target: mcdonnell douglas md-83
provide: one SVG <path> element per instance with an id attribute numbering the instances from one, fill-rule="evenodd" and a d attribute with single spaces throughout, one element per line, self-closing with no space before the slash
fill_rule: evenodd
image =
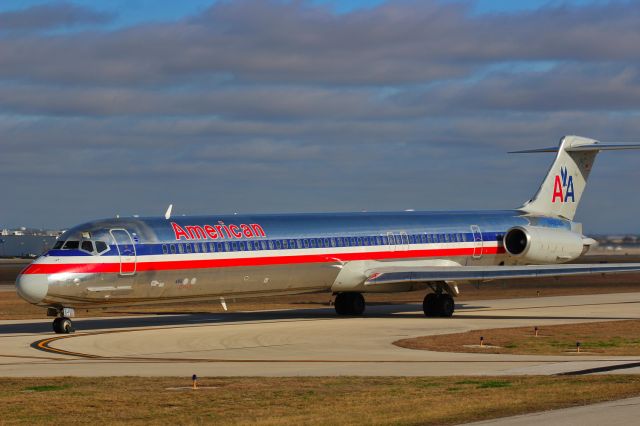
<path id="1" fill-rule="evenodd" d="M 38 258 L 21 272 L 16 283 L 18 294 L 30 303 L 47 308 L 47 315 L 54 317 L 53 328 L 56 333 L 68 333 L 74 330 L 71 320 L 76 308 L 92 308 L 183 301 L 215 300 L 308 292 L 331 291 L 335 296 L 335 311 L 341 315 L 361 315 L 365 310 L 363 293 L 408 291 L 422 288 L 428 290 L 422 306 L 427 317 L 451 317 L 454 312 L 454 298 L 458 293 L 457 283 L 640 271 L 640 264 L 565 264 L 584 254 L 596 242 L 582 234 L 582 225 L 573 220 L 596 156 L 600 150 L 640 149 L 640 144 L 607 144 L 576 136 L 565 136 L 556 147 L 519 152 L 557 152 L 556 158 L 536 195 L 516 210 L 496 211 L 295 214 L 171 217 L 171 206 L 163 218 L 119 218 L 94 221 L 74 227 L 61 235 L 53 248 Z"/>

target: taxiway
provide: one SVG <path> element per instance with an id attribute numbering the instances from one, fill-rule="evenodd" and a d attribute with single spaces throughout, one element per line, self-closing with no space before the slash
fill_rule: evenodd
<path id="1" fill-rule="evenodd" d="M 396 340 L 430 334 L 456 333 L 476 329 L 574 323 L 579 322 L 636 319 L 640 317 L 640 293 L 615 294 L 500 300 L 483 300 L 459 304 L 454 318 L 424 318 L 419 305 L 369 306 L 364 317 L 337 317 L 332 308 L 213 314 L 167 315 L 82 319 L 75 320 L 77 333 L 69 335 L 54 335 L 49 320 L 17 321 L 0 321 L 0 376 L 112 376 L 127 375 L 150 376 L 189 376 L 195 372 L 200 376 L 328 376 L 336 375 L 387 376 L 555 374 L 588 372 L 640 373 L 640 357 L 612 357 L 580 355 L 548 356 L 505 355 L 431 352 L 400 348 L 392 344 Z"/>

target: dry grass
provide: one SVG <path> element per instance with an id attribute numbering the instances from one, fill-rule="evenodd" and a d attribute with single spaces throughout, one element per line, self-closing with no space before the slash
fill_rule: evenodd
<path id="1" fill-rule="evenodd" d="M 585 355 L 594 354 L 616 356 L 631 356 L 640 355 L 640 320 L 617 321 L 586 323 L 539 327 L 537 338 L 533 327 L 503 328 L 471 331 L 464 333 L 428 336 L 397 341 L 393 343 L 404 348 L 436 351 L 505 354 L 566 355 L 572 353 L 576 354 L 576 343 L 580 341 L 580 354 Z M 477 347 L 482 336 L 487 347 Z"/>
<path id="2" fill-rule="evenodd" d="M 248 378 L 200 379 L 200 386 L 211 386 L 215 389 L 185 390 L 166 390 L 171 387 L 190 385 L 189 379 L 124 377 L 116 378 L 0 379 L 0 424 L 177 424 L 375 424 L 452 424 L 591 403 L 640 395 L 640 376 L 589 376 L 584 377 L 471 377 L 425 378 Z"/>

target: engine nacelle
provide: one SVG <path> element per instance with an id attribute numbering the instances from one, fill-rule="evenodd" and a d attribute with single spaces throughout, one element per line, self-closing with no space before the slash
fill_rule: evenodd
<path id="1" fill-rule="evenodd" d="M 524 226 L 517 226 L 510 229 L 505 235 L 503 241 L 504 247 L 507 253 L 513 257 L 519 258 L 523 263 L 533 263 L 537 264 L 567 262 L 575 259 L 588 250 L 592 240 L 585 238 L 580 234 L 566 229 Z"/>

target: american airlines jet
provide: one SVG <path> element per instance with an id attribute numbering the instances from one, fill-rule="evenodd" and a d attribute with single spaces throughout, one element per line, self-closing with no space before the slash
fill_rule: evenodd
<path id="1" fill-rule="evenodd" d="M 595 140 L 574 136 L 565 136 L 557 147 L 520 152 L 556 152 L 557 156 L 536 195 L 518 209 L 501 211 L 292 214 L 171 217 L 170 207 L 164 218 L 119 218 L 94 221 L 74 227 L 63 234 L 54 247 L 22 271 L 16 282 L 18 294 L 30 303 L 47 308 L 47 315 L 55 317 L 53 328 L 56 333 L 72 333 L 74 309 L 207 300 L 289 294 L 330 290 L 335 296 L 335 311 L 341 315 L 361 315 L 365 310 L 364 293 L 396 292 L 427 289 L 423 307 L 426 317 L 451 317 L 455 311 L 454 298 L 458 293 L 457 283 L 538 277 L 551 277 L 640 271 L 640 264 L 566 264 L 588 251 L 595 241 L 583 235 L 581 225 L 573 220 L 596 156 L 600 150 L 640 149 L 640 145 L 603 144 Z"/>

